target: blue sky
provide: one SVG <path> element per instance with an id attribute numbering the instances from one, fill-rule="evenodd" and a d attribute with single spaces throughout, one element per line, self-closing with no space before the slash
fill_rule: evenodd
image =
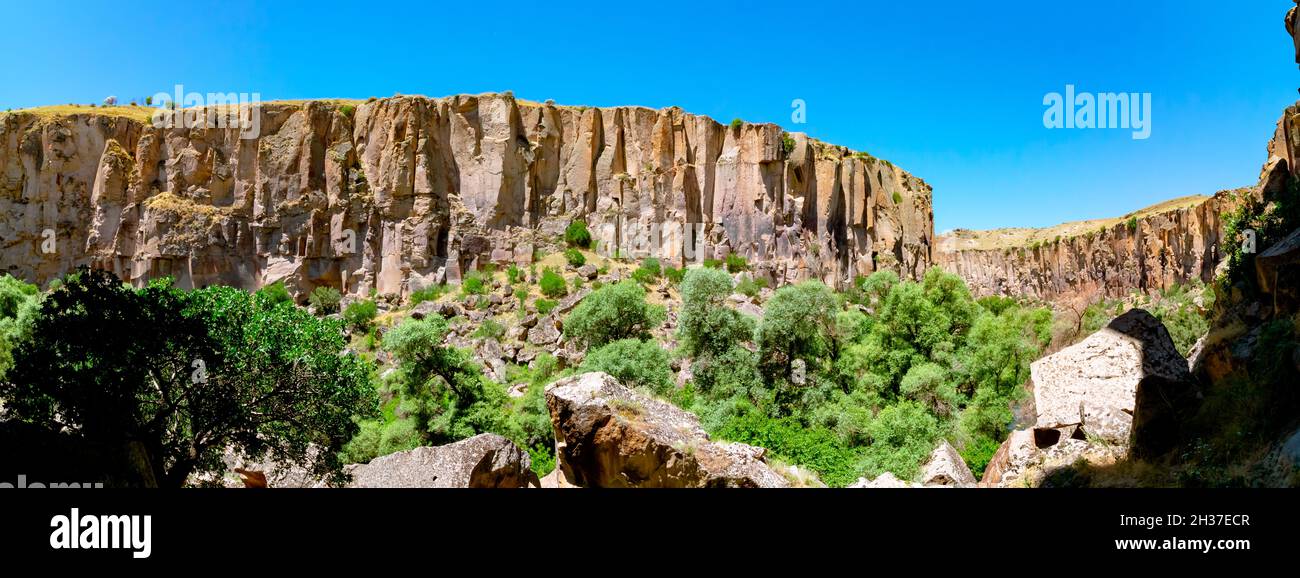
<path id="1" fill-rule="evenodd" d="M 1118 215 L 1168 198 L 1255 183 L 1266 143 L 1283 108 L 1296 100 L 1300 78 L 1282 22 L 1291 0 L 1208 1 L 985 2 L 934 0 L 925 3 L 865 1 L 809 7 L 792 2 L 522 3 L 513 7 L 504 2 L 397 3 L 249 2 L 148 4 L 27 2 L 6 7 L 6 33 L 0 41 L 0 109 L 169 93 L 177 83 L 197 92 L 259 92 L 263 99 L 388 96 L 512 90 L 521 98 L 593 105 L 678 106 L 719 119 L 771 122 L 893 161 L 933 184 L 936 229 L 1050 225 L 1062 221 Z M 1089 92 L 1150 92 L 1153 101 L 1151 138 L 1134 141 L 1127 130 L 1047 130 L 1042 125 L 1044 93 L 1063 91 L 1067 83 Z M 791 100 L 807 102 L 807 124 L 791 125 Z"/>

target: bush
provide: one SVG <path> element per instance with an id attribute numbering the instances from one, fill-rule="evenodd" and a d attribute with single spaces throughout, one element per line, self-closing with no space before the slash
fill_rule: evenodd
<path id="1" fill-rule="evenodd" d="M 543 316 L 548 315 L 558 304 L 559 301 L 539 298 L 534 303 L 539 315 Z"/>
<path id="2" fill-rule="evenodd" d="M 860 468 L 873 477 L 888 471 L 905 480 L 916 476 L 920 466 L 932 450 L 935 442 L 939 436 L 939 425 L 937 420 L 920 405 L 908 400 L 883 408 L 867 429 L 872 442 L 865 451 Z"/>
<path id="3" fill-rule="evenodd" d="M 327 314 L 337 312 L 342 296 L 338 290 L 332 287 L 322 286 L 317 286 L 311 293 L 309 297 L 309 302 L 315 309 L 318 314 Z"/>
<path id="4" fill-rule="evenodd" d="M 512 285 L 517 285 L 524 282 L 525 275 L 523 270 L 516 265 L 512 264 L 507 268 L 507 278 Z"/>
<path id="5" fill-rule="evenodd" d="M 493 319 L 486 319 L 472 332 L 471 337 L 477 339 L 489 339 L 496 340 L 505 334 L 505 328 L 503 324 Z"/>
<path id="6" fill-rule="evenodd" d="M 722 269 L 724 265 L 723 261 L 715 259 L 704 259 L 702 263 L 702 267 L 713 269 Z"/>
<path id="7" fill-rule="evenodd" d="M 673 375 L 670 368 L 668 352 L 652 341 L 644 341 L 637 339 L 620 339 L 589 351 L 580 367 L 579 372 L 601 371 L 611 375 L 628 387 L 642 387 L 660 396 L 668 396 L 674 387 Z"/>
<path id="8" fill-rule="evenodd" d="M 665 267 L 663 271 L 664 277 L 674 284 L 678 284 L 682 282 L 686 271 L 684 268 Z"/>
<path id="9" fill-rule="evenodd" d="M 746 259 L 742 256 L 736 253 L 729 253 L 725 259 L 726 270 L 731 273 L 737 273 L 749 270 L 748 269 L 748 264 Z"/>
<path id="10" fill-rule="evenodd" d="M 761 289 L 766 288 L 768 284 L 766 279 L 760 279 L 746 278 L 737 283 L 735 290 L 736 292 L 750 297 L 755 297 L 760 293 Z"/>
<path id="11" fill-rule="evenodd" d="M 363 300 L 350 303 L 343 313 L 343 319 L 347 326 L 358 332 L 364 332 L 368 330 L 371 323 L 378 314 L 377 304 L 372 300 Z"/>
<path id="12" fill-rule="evenodd" d="M 586 259 L 582 252 L 573 248 L 565 249 L 564 255 L 569 265 L 573 267 L 580 267 L 586 264 Z"/>
<path id="13" fill-rule="evenodd" d="M 792 418 L 773 418 L 756 411 L 749 411 L 738 417 L 730 420 L 712 434 L 723 439 L 754 445 L 768 449 L 776 458 L 808 467 L 816 471 L 824 482 L 833 487 L 847 486 L 857 479 L 856 456 L 852 450 L 842 445 L 834 434 L 823 428 L 809 428 Z"/>
<path id="14" fill-rule="evenodd" d="M 293 304 L 293 299 L 285 287 L 282 281 L 277 282 L 264 286 L 256 292 L 270 304 L 287 303 Z"/>
<path id="15" fill-rule="evenodd" d="M 447 292 L 447 287 L 443 284 L 437 284 L 417 290 L 411 293 L 408 299 L 411 306 L 417 305 L 422 302 L 427 301 L 435 301 Z"/>
<path id="16" fill-rule="evenodd" d="M 556 298 L 567 294 L 567 285 L 565 280 L 555 269 L 548 267 L 543 272 L 539 283 L 542 293 L 546 296 L 552 298 Z"/>
<path id="17" fill-rule="evenodd" d="M 731 121 L 730 126 L 733 130 L 740 127 L 743 125 L 743 120 L 739 118 L 735 118 Z"/>
<path id="18" fill-rule="evenodd" d="M 585 221 L 577 220 L 569 224 L 566 228 L 564 236 L 567 245 L 571 247 L 590 248 L 592 241 L 592 237 Z"/>
<path id="19" fill-rule="evenodd" d="M 585 347 L 598 347 L 617 340 L 631 338 L 644 339 L 649 338 L 649 330 L 664 321 L 665 313 L 662 306 L 652 306 L 646 302 L 644 289 L 636 282 L 624 281 L 619 283 L 602 287 L 589 294 L 564 320 L 563 331 L 566 336 Z"/>
<path id="20" fill-rule="evenodd" d="M 461 288 L 464 294 L 469 295 L 483 295 L 488 293 L 490 285 L 489 284 L 490 278 L 486 273 L 478 271 L 472 271 L 463 276 Z"/>

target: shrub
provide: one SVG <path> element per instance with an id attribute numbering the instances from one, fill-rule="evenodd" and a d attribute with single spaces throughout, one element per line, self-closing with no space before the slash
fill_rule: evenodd
<path id="1" fill-rule="evenodd" d="M 748 270 L 748 264 L 746 259 L 742 256 L 736 253 L 729 253 L 725 258 L 725 262 L 726 270 L 731 273 L 737 273 Z"/>
<path id="2" fill-rule="evenodd" d="M 363 332 L 368 330 L 371 323 L 377 315 L 378 311 L 376 303 L 372 300 L 362 300 L 351 303 L 344 311 L 343 316 L 344 322 L 355 331 Z"/>
<path id="3" fill-rule="evenodd" d="M 892 200 L 895 205 L 901 204 L 903 200 L 902 195 L 897 191 L 892 192 Z"/>
<path id="4" fill-rule="evenodd" d="M 628 387 L 643 387 L 660 396 L 665 396 L 670 393 L 674 385 L 672 373 L 670 369 L 668 352 L 653 341 L 644 341 L 637 339 L 621 339 L 609 343 L 588 352 L 579 370 L 580 372 L 601 371 L 611 375 Z"/>
<path id="5" fill-rule="evenodd" d="M 503 324 L 493 319 L 486 319 L 472 332 L 471 337 L 477 339 L 487 339 L 498 340 L 505 332 L 505 328 Z"/>
<path id="6" fill-rule="evenodd" d="M 487 273 L 478 271 L 472 271 L 463 276 L 461 288 L 464 294 L 469 295 L 483 295 L 488 293 L 490 279 Z"/>
<path id="7" fill-rule="evenodd" d="M 285 287 L 281 280 L 265 286 L 257 290 L 257 293 L 270 304 L 287 303 L 293 304 L 293 299 Z"/>
<path id="8" fill-rule="evenodd" d="M 520 284 L 524 282 L 525 275 L 523 270 L 513 263 L 507 268 L 507 278 L 512 285 Z"/>
<path id="9" fill-rule="evenodd" d="M 435 301 L 447 292 L 447 287 L 443 284 L 437 284 L 417 290 L 411 293 L 408 299 L 411 306 L 417 305 L 422 302 L 427 301 Z"/>
<path id="10" fill-rule="evenodd" d="M 682 282 L 686 271 L 684 268 L 665 267 L 663 271 L 664 277 L 674 284 L 678 284 Z"/>
<path id="11" fill-rule="evenodd" d="M 582 252 L 573 248 L 565 249 L 564 255 L 569 265 L 573 267 L 580 267 L 586 264 L 586 259 Z"/>
<path id="12" fill-rule="evenodd" d="M 337 312 L 342 296 L 338 290 L 332 287 L 324 286 L 318 286 L 313 290 L 309 296 L 309 302 L 314 307 L 318 314 L 327 314 Z"/>
<path id="13" fill-rule="evenodd" d="M 557 300 L 543 299 L 540 298 L 535 301 L 535 306 L 539 315 L 548 315 L 558 304 Z"/>
<path id="14" fill-rule="evenodd" d="M 796 140 L 787 133 L 783 132 L 782 135 L 782 150 L 785 156 L 789 156 L 794 150 L 796 146 Z"/>
<path id="15" fill-rule="evenodd" d="M 579 344 L 588 347 L 597 347 L 620 339 L 635 338 L 644 339 L 649 337 L 649 330 L 663 322 L 665 315 L 663 307 L 649 305 L 645 299 L 645 290 L 636 282 L 624 281 L 619 283 L 602 287 L 588 295 L 565 319 L 563 325 L 564 334 Z"/>
<path id="16" fill-rule="evenodd" d="M 758 295 L 762 289 L 768 286 L 767 280 L 763 279 L 745 278 L 738 283 L 735 288 L 736 292 L 750 297 L 754 297 Z"/>
<path id="17" fill-rule="evenodd" d="M 716 437 L 767 448 L 776 458 L 808 467 L 816 471 L 824 482 L 833 487 L 844 487 L 857 479 L 856 455 L 852 450 L 842 445 L 833 433 L 823 428 L 809 428 L 792 418 L 773 418 L 756 411 L 749 411 L 738 417 L 730 420 L 713 433 Z"/>
<path id="18" fill-rule="evenodd" d="M 591 247 L 592 237 L 585 221 L 575 220 L 566 227 L 564 236 L 567 246 L 585 248 Z"/>
<path id="19" fill-rule="evenodd" d="M 1138 226 L 1138 221 L 1136 216 L 1129 218 L 1126 224 L 1128 231 L 1132 232 L 1136 230 Z"/>
<path id="20" fill-rule="evenodd" d="M 861 465 L 862 469 L 874 477 L 888 471 L 903 479 L 911 479 L 918 473 L 920 464 L 928 457 L 939 434 L 939 425 L 936 419 L 920 405 L 908 400 L 883 408 L 867 428 L 872 442 L 865 451 Z"/>
<path id="21" fill-rule="evenodd" d="M 548 267 L 543 272 L 539 283 L 542 293 L 546 296 L 552 298 L 563 296 L 567 294 L 567 285 L 565 280 L 555 269 Z"/>
<path id="22" fill-rule="evenodd" d="M 715 259 L 704 259 L 702 263 L 703 267 L 707 268 L 716 269 L 722 269 L 724 265 L 722 260 Z"/>
<path id="23" fill-rule="evenodd" d="M 523 288 L 519 288 L 514 291 L 514 297 L 518 300 L 521 311 L 524 306 L 529 295 L 529 291 Z"/>
<path id="24" fill-rule="evenodd" d="M 743 125 L 743 120 L 739 118 L 735 118 L 731 121 L 730 126 L 733 130 L 740 127 Z"/>

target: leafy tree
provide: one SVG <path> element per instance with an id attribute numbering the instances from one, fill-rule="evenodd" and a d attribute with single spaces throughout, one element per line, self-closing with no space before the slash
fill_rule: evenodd
<path id="1" fill-rule="evenodd" d="M 781 287 L 766 304 L 762 321 L 758 325 L 756 335 L 760 356 L 760 367 L 769 381 L 789 378 L 794 360 L 803 360 L 808 368 L 816 368 L 824 357 L 829 354 L 835 325 L 834 318 L 839 306 L 837 299 L 831 290 L 819 281 L 807 281 L 794 285 Z"/>
<path id="2" fill-rule="evenodd" d="M 716 269 L 696 268 L 687 272 L 680 286 L 682 301 L 678 333 L 684 353 L 688 356 L 719 355 L 743 341 L 749 339 L 753 331 L 753 323 L 751 319 L 726 305 L 726 298 L 730 295 L 732 288 L 731 277 L 724 272 Z"/>
<path id="3" fill-rule="evenodd" d="M 592 350 L 587 354 L 579 370 L 580 372 L 599 371 L 605 372 L 618 379 L 621 383 L 630 387 L 643 387 L 658 395 L 665 396 L 670 393 L 674 385 L 673 376 L 669 366 L 668 353 L 655 342 L 636 339 L 621 339 Z"/>
<path id="4" fill-rule="evenodd" d="M 646 303 L 646 291 L 637 283 L 629 280 L 599 288 L 586 297 L 564 320 L 563 333 L 580 345 L 590 348 L 597 347 L 617 340 L 630 338 L 649 339 L 649 331 L 663 322 L 665 318 L 664 308 Z"/>
<path id="5" fill-rule="evenodd" d="M 862 462 L 862 469 L 873 477 L 888 471 L 904 479 L 915 477 L 921 464 L 928 456 L 939 436 L 939 424 L 937 419 L 919 404 L 908 400 L 883 408 L 867 428 L 873 443 L 866 448 Z"/>
<path id="6" fill-rule="evenodd" d="M 12 364 L 12 349 L 14 345 L 26 338 L 30 331 L 30 323 L 39 310 L 40 296 L 38 288 L 9 275 L 0 276 L 0 380 L 4 377 L 5 373 Z"/>
<path id="7" fill-rule="evenodd" d="M 102 444 L 141 444 L 153 479 L 161 486 L 180 487 L 191 474 L 225 470 L 221 459 L 227 447 L 257 460 L 269 456 L 280 461 L 300 464 L 337 481 L 344 477 L 336 452 L 358 429 L 350 417 L 369 413 L 374 394 L 364 360 L 339 353 L 345 348 L 338 321 L 320 320 L 288 304 L 224 286 L 185 292 L 172 287 L 169 280 L 157 281 L 140 290 L 130 289 L 109 272 L 81 269 L 45 298 L 28 338 L 19 345 L 13 370 L 0 389 L 12 419 L 62 430 Z M 323 451 L 308 451 L 313 444 Z"/>

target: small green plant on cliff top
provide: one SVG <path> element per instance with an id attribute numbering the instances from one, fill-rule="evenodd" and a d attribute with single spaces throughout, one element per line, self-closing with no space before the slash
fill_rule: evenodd
<path id="1" fill-rule="evenodd" d="M 1138 221 L 1136 216 L 1134 216 L 1129 218 L 1126 224 L 1128 230 L 1131 232 L 1136 230 L 1138 226 Z"/>
<path id="2" fill-rule="evenodd" d="M 785 155 L 788 156 L 793 152 L 796 146 L 796 142 L 794 138 L 789 135 L 789 133 L 783 132 L 782 135 L 782 150 Z"/>
<path id="3" fill-rule="evenodd" d="M 730 126 L 733 130 L 740 127 L 743 125 L 743 120 L 739 118 L 735 118 L 731 121 Z"/>
<path id="4" fill-rule="evenodd" d="M 902 195 L 897 191 L 892 192 L 892 199 L 894 204 L 901 204 L 903 200 Z"/>

